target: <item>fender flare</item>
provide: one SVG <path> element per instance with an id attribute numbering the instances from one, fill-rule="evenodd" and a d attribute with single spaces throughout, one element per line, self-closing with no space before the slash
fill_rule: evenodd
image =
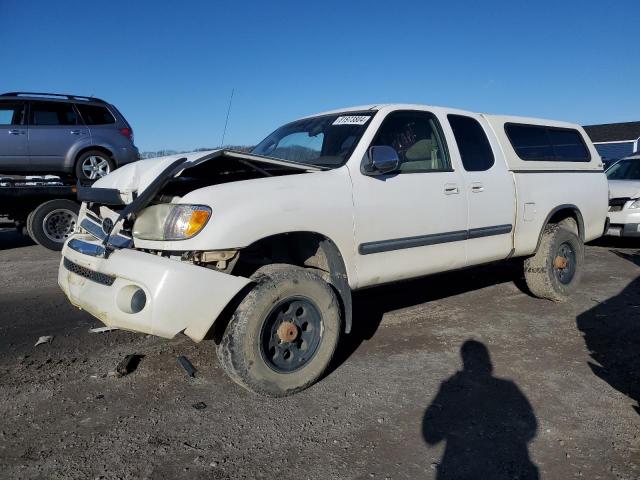
<path id="1" fill-rule="evenodd" d="M 583 217 L 579 209 L 576 205 L 570 204 L 563 204 L 556 207 L 550 211 L 546 217 L 539 234 L 537 242 L 535 251 L 537 251 L 540 245 L 544 231 L 550 220 L 555 214 L 562 210 L 570 210 L 574 213 L 577 220 L 579 236 L 580 240 L 584 242 L 585 235 L 584 232 L 584 222 Z"/>
<path id="2" fill-rule="evenodd" d="M 323 252 L 327 260 L 330 274 L 330 283 L 336 290 L 340 298 L 342 304 L 345 324 L 344 329 L 345 333 L 350 333 L 352 326 L 352 313 L 353 309 L 351 289 L 349 285 L 346 269 L 342 255 L 336 245 L 326 237 L 319 242 L 319 247 Z"/>

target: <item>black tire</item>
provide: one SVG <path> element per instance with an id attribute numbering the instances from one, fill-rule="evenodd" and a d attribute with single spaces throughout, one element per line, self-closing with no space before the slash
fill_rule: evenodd
<path id="1" fill-rule="evenodd" d="M 582 275 L 584 260 L 584 244 L 575 233 L 559 225 L 553 224 L 545 227 L 538 250 L 535 255 L 525 260 L 524 265 L 525 280 L 531 293 L 537 297 L 549 299 L 555 301 L 564 301 L 577 289 Z"/>
<path id="2" fill-rule="evenodd" d="M 271 265 L 259 269 L 253 277 L 256 283 L 239 305 L 226 328 L 217 347 L 217 355 L 226 373 L 237 383 L 248 390 L 259 394 L 276 397 L 291 395 L 307 388 L 321 378 L 334 355 L 342 329 L 341 311 L 336 295 L 329 284 L 313 271 L 295 266 Z M 280 333 L 274 334 L 275 325 L 282 327 L 284 323 L 288 325 L 294 324 L 297 337 L 294 341 L 278 341 Z"/>
<path id="3" fill-rule="evenodd" d="M 104 152 L 96 150 L 90 150 L 80 155 L 76 161 L 75 170 L 76 178 L 81 181 L 94 181 L 109 173 L 115 169 L 115 162 L 109 155 Z M 95 159 L 95 166 L 100 166 L 99 170 L 95 170 L 91 174 L 87 169 L 93 161 L 92 159 Z"/>
<path id="4" fill-rule="evenodd" d="M 36 210 L 32 210 L 28 215 L 25 223 L 24 234 L 29 236 L 29 237 L 33 238 L 33 236 L 31 232 L 31 228 L 32 218 L 35 211 Z"/>
<path id="5" fill-rule="evenodd" d="M 58 251 L 62 249 L 65 240 L 73 233 L 77 219 L 80 206 L 74 201 L 62 199 L 56 199 L 44 203 L 38 206 L 29 216 L 27 222 L 27 230 L 31 238 L 40 245 L 51 250 Z"/>

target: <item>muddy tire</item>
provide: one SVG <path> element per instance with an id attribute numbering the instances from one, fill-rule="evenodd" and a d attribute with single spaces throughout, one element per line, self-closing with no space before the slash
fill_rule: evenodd
<path id="1" fill-rule="evenodd" d="M 329 284 L 313 271 L 293 266 L 271 265 L 259 269 L 253 277 L 255 285 L 238 306 L 224 332 L 217 348 L 217 355 L 225 371 L 236 383 L 253 392 L 264 395 L 278 397 L 290 395 L 305 389 L 320 379 L 334 355 L 342 329 L 342 319 L 338 299 Z"/>
<path id="2" fill-rule="evenodd" d="M 33 241 L 46 248 L 56 251 L 60 251 L 64 243 L 74 232 L 80 207 L 77 203 L 70 200 L 60 199 L 45 202 L 37 207 L 34 211 L 28 215 L 26 229 Z"/>
<path id="3" fill-rule="evenodd" d="M 539 247 L 535 255 L 525 260 L 524 265 L 525 280 L 531 293 L 537 297 L 549 299 L 555 301 L 564 301 L 577 289 L 582 275 L 584 260 L 584 244 L 575 233 L 560 225 L 553 224 L 545 227 Z"/>

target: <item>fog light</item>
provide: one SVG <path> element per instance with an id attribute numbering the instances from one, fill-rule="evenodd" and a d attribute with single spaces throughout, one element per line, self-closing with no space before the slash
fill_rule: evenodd
<path id="1" fill-rule="evenodd" d="M 146 294 L 142 289 L 138 289 L 133 295 L 131 299 L 131 309 L 132 313 L 137 313 L 141 311 L 145 307 L 146 303 Z"/>
<path id="2" fill-rule="evenodd" d="M 135 285 L 127 285 L 118 292 L 116 300 L 118 307 L 122 311 L 129 314 L 135 314 L 140 312 L 145 308 L 146 302 L 146 295 L 143 289 Z"/>

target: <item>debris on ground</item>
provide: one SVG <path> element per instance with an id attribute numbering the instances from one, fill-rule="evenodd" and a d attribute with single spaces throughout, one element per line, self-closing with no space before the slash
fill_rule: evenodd
<path id="1" fill-rule="evenodd" d="M 54 337 L 55 336 L 40 336 L 34 346 L 38 346 L 38 345 L 51 343 Z"/>
<path id="2" fill-rule="evenodd" d="M 184 356 L 179 356 L 177 359 L 179 364 L 181 365 L 190 377 L 195 377 L 196 370 L 195 369 L 189 360 Z"/>
<path id="3" fill-rule="evenodd" d="M 124 357 L 117 365 L 115 371 L 109 372 L 109 376 L 120 377 L 125 376 L 135 371 L 140 362 L 145 355 L 129 354 Z"/>
<path id="4" fill-rule="evenodd" d="M 98 327 L 89 329 L 89 333 L 101 333 L 108 332 L 113 330 L 117 330 L 120 329 L 117 327 L 106 326 L 102 327 Z"/>
<path id="5" fill-rule="evenodd" d="M 191 405 L 197 410 L 202 410 L 206 409 L 207 405 L 203 402 L 201 401 Z"/>

